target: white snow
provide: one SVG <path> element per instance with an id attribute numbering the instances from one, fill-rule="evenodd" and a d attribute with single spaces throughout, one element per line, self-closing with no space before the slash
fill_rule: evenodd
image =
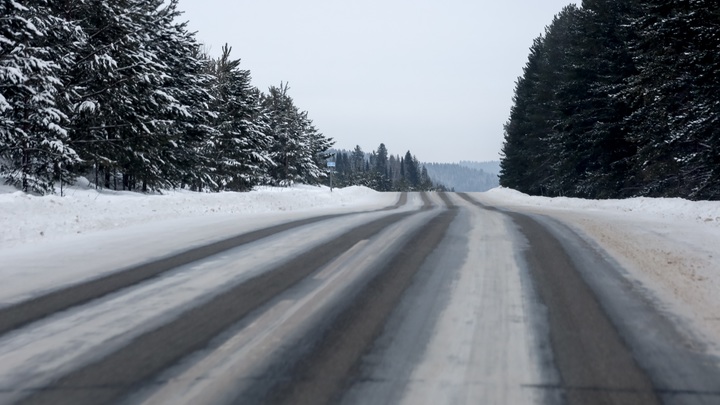
<path id="1" fill-rule="evenodd" d="M 188 308 L 211 297 L 213 291 L 222 291 L 227 285 L 234 285 L 272 268 L 274 263 L 286 261 L 319 244 L 335 238 L 349 227 L 358 226 L 369 219 L 364 215 L 350 215 L 288 231 L 283 238 L 268 238 L 224 252 L 220 255 L 179 267 L 163 277 L 124 292 L 111 294 L 85 309 L 61 312 L 0 339 L 0 387 L 25 387 L 42 386 L 50 379 L 70 370 L 103 353 L 110 353 L 136 337 L 179 315 Z M 374 253 L 402 238 L 396 228 L 395 233 L 375 243 Z M 352 266 L 341 266 L 341 270 L 351 279 L 363 273 Z M 330 273 L 326 270 L 307 283 L 309 289 L 320 289 L 317 281 Z M 378 259 L 370 252 L 364 252 L 356 261 L 365 261 Z M 341 296 L 347 290 L 336 286 L 324 289 Z M 194 401 L 187 399 L 184 403 L 219 403 L 216 401 Z M 313 310 L 302 311 L 305 318 L 312 318 Z M 310 300 L 316 294 L 306 294 L 304 301 Z M 369 215 L 379 217 L 388 213 L 377 212 Z M 422 218 L 412 217 L 416 223 L 422 224 Z M 221 360 L 227 361 L 227 353 L 223 353 Z M 304 307 L 298 302 L 296 312 Z M 277 321 L 287 329 L 287 322 Z M 322 227 L 328 227 L 328 231 L 320 232 Z M 241 353 L 252 350 L 246 346 Z M 176 400 L 164 403 L 182 403 Z M 328 300 L 321 300 L 322 305 Z"/>
<path id="2" fill-rule="evenodd" d="M 495 212 L 477 210 L 459 198 L 454 198 L 454 204 L 470 208 L 464 220 L 472 225 L 467 238 L 467 255 L 451 284 L 449 298 L 438 318 L 435 332 L 427 343 L 423 357 L 414 368 L 403 395 L 400 404 L 447 404 L 454 403 L 477 404 L 527 404 L 540 403 L 534 390 L 523 387 L 553 384 L 552 380 L 543 374 L 539 366 L 540 360 L 534 342 L 537 331 L 533 330 L 527 311 L 533 300 L 524 287 L 529 282 L 522 279 L 521 265 L 516 261 L 514 241 L 510 238 L 512 224 L 502 215 Z M 358 403 L 378 403 L 373 401 L 358 401 Z M 368 394 L 364 392 L 361 398 L 366 399 Z M 406 340 L 399 344 L 409 345 Z"/>
<path id="3" fill-rule="evenodd" d="M 248 193 L 198 193 L 186 191 L 167 191 L 162 195 L 148 195 L 134 192 L 101 190 L 95 190 L 86 179 L 81 179 L 76 186 L 64 189 L 63 196 L 53 195 L 39 197 L 17 191 L 11 187 L 0 184 L 0 250 L 20 244 L 52 239 L 65 238 L 69 235 L 105 230 L 123 228 L 133 225 L 179 218 L 197 218 L 227 214 L 238 216 L 250 216 L 257 214 L 292 212 L 298 213 L 321 210 L 329 210 L 356 207 L 360 209 L 393 204 L 398 195 L 383 195 L 363 187 L 350 187 L 331 191 L 327 188 L 300 185 L 289 188 L 264 187 Z"/>
<path id="4" fill-rule="evenodd" d="M 720 202 L 692 201 L 676 198 L 635 198 L 619 200 L 590 200 L 571 198 L 550 198 L 529 196 L 511 189 L 497 188 L 488 192 L 474 195 L 487 204 L 545 214 L 560 220 L 577 230 L 592 243 L 596 243 L 622 265 L 631 280 L 647 288 L 661 307 L 672 315 L 679 315 L 690 322 L 693 329 L 709 342 L 712 350 L 720 353 L 720 239 Z"/>
<path id="5" fill-rule="evenodd" d="M 185 248 L 257 228 L 322 213 L 332 213 L 375 209 L 393 204 L 398 196 L 393 193 L 378 193 L 363 187 L 336 189 L 298 185 L 290 188 L 262 188 L 246 193 L 197 193 L 186 191 L 168 191 L 161 195 L 148 195 L 132 192 L 97 190 L 84 178 L 74 186 L 63 190 L 64 195 L 33 196 L 4 185 L 0 187 L 0 276 L 4 281 L 0 289 L 0 303 L 14 301 L 57 284 L 97 275 L 88 263 L 100 257 L 108 266 L 125 267 L 151 256 L 161 256 L 172 252 L 178 242 L 185 244 Z M 488 192 L 472 194 L 488 204 L 545 213 L 569 223 L 604 248 L 640 281 L 658 292 L 670 309 L 679 310 L 697 320 L 704 330 L 720 341 L 720 280 L 720 202 L 697 202 L 674 198 L 636 198 L 621 200 L 586 200 L 582 199 L 534 197 L 507 188 L 496 188 Z M 22 294 L 10 291 L 22 285 Z"/>
<path id="6" fill-rule="evenodd" d="M 168 192 L 164 195 L 147 195 L 131 192 L 97 191 L 86 180 L 64 191 L 65 196 L 53 195 L 39 197 L 20 192 L 8 186 L 0 186 L 0 279 L 0 306 L 20 301 L 45 292 L 180 251 L 264 227 L 317 215 L 372 210 L 393 205 L 399 196 L 395 193 L 378 193 L 365 187 L 351 187 L 331 190 L 325 187 L 297 186 L 289 188 L 263 188 L 247 193 L 196 193 L 184 191 Z"/>
<path id="7" fill-rule="evenodd" d="M 11 304 L 47 291 L 178 251 L 256 229 L 318 215 L 367 211 L 395 204 L 398 193 L 380 193 L 358 186 L 331 191 L 325 187 L 262 188 L 246 193 L 196 193 L 176 190 L 153 195 L 93 189 L 85 179 L 58 195 L 37 197 L 0 185 L 0 306 Z M 709 343 L 720 341 L 720 202 L 694 202 L 681 199 L 641 198 L 599 201 L 567 198 L 532 197 L 510 189 L 499 188 L 472 196 L 489 205 L 549 215 L 571 226 L 595 245 L 602 248 L 623 266 L 630 281 L 643 285 L 664 311 L 681 316 Z M 157 323 L 205 294 L 262 269 L 267 257 L 286 258 L 327 240 L 351 226 L 368 221 L 366 216 L 352 215 L 287 232 L 282 239 L 269 238 L 197 263 L 189 264 L 148 285 L 104 298 L 97 306 L 60 313 L 3 337 L 0 363 L 13 365 L 0 374 L 0 385 L 10 386 L 33 374 L 26 384 L 39 383 L 84 361 L 103 347 L 106 351 Z M 457 365 L 443 356 L 451 349 L 452 354 L 469 359 L 466 346 L 457 343 L 476 337 L 489 342 L 500 332 L 506 333 L 511 348 L 522 348 L 531 331 L 513 323 L 521 306 L 518 276 L 509 271 L 477 273 L 479 264 L 493 269 L 512 254 L 511 238 L 486 234 L 497 227 L 476 213 L 470 244 L 486 243 L 484 249 L 471 250 L 440 323 L 440 332 L 431 339 L 428 360 L 434 366 L 416 369 L 414 381 L 426 381 L 438 364 Z M 521 351 L 505 351 L 488 343 L 486 351 L 476 351 L 470 363 L 485 364 L 482 356 L 504 356 L 509 364 L 525 364 L 519 370 L 508 370 L 504 378 L 517 383 L 537 380 L 536 373 L 529 368 L 533 354 Z M 502 304 L 506 312 L 487 312 L 478 323 L 457 323 L 481 313 L 489 301 Z M 319 275 L 333 283 L 360 272 L 347 271 L 346 260 L 342 272 L 324 271 Z M 467 376 L 448 374 L 434 393 L 441 395 L 452 393 L 445 385 L 460 381 Z M 425 386 L 417 385 L 411 388 L 408 399 L 426 397 Z M 423 203 L 418 195 L 412 195 L 403 210 L 415 210 Z M 46 354 L 57 356 L 56 362 L 30 361 Z M 317 288 L 317 297 L 325 297 L 325 290 L 340 293 L 342 289 Z M 498 387 L 500 383 L 475 374 L 474 378 Z M 372 260 L 372 254 L 355 252 L 355 259 Z M 135 325 L 129 333 L 117 325 Z M 391 235 L 376 243 L 398 239 Z M 502 280 L 508 288 L 496 288 Z M 86 325 L 75 330 L 67 325 Z M 370 217 L 388 215 L 380 211 Z M 492 395 L 506 395 L 502 389 Z"/>

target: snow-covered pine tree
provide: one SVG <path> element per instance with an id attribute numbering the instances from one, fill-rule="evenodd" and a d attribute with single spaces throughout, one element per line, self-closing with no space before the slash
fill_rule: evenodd
<path id="1" fill-rule="evenodd" d="M 61 72 L 71 56 L 63 54 L 66 45 L 57 41 L 62 37 L 71 38 L 77 29 L 70 23 L 51 14 L 45 0 L 26 1 L 21 4 L 13 0 L 0 0 L 0 176 L 4 177 L 6 182 L 19 187 L 23 190 L 41 193 L 52 192 L 54 181 L 69 181 L 68 167 L 80 161 L 78 155 L 68 144 L 67 117 L 58 105 L 59 94 L 62 90 Z"/>
<path id="2" fill-rule="evenodd" d="M 430 191 L 434 189 L 435 187 L 432 180 L 430 178 L 428 174 L 427 168 L 423 165 L 421 166 L 420 177 L 420 189 L 426 191 Z"/>
<path id="3" fill-rule="evenodd" d="M 546 60 L 546 50 L 544 46 L 544 36 L 536 38 L 530 50 L 528 60 L 523 70 L 523 75 L 516 80 L 515 92 L 508 122 L 504 126 L 504 142 L 502 150 L 503 158 L 501 162 L 500 184 L 530 194 L 541 194 L 541 184 L 538 180 L 538 176 L 543 176 L 542 171 L 539 167 L 544 161 L 541 154 L 548 146 L 541 137 L 548 132 L 549 117 L 542 108 L 538 95 L 542 92 L 542 84 L 541 74 L 545 68 Z"/>
<path id="4" fill-rule="evenodd" d="M 273 137 L 273 143 L 271 151 L 273 160 L 277 165 L 270 170 L 271 184 L 287 186 L 297 182 L 314 183 L 323 177 L 324 169 L 319 167 L 318 150 L 333 142 L 317 132 L 306 112 L 300 112 L 287 92 L 289 86 L 281 83 L 280 87 L 271 86 L 267 94 L 262 96 L 262 103 L 268 118 L 268 133 Z"/>
<path id="5" fill-rule="evenodd" d="M 308 184 L 318 184 L 324 181 L 328 176 L 326 164 L 327 159 L 331 156 L 327 152 L 334 144 L 333 139 L 325 136 L 317 130 L 311 119 L 308 118 L 308 112 L 303 112 L 304 124 L 304 131 L 305 135 L 308 139 L 309 151 L 312 162 L 308 162 L 304 169 L 304 181 Z"/>
<path id="6" fill-rule="evenodd" d="M 337 151 L 336 154 L 335 181 L 336 187 L 344 187 L 350 185 L 352 176 L 349 158 L 346 152 L 341 151 Z"/>
<path id="7" fill-rule="evenodd" d="M 630 78 L 625 94 L 632 103 L 634 110 L 629 122 L 633 138 L 639 149 L 635 161 L 641 187 L 638 194 L 653 196 L 676 196 L 697 199 L 720 199 L 720 116 L 718 112 L 720 100 L 720 5 L 717 1 L 695 0 L 654 1 L 639 1 L 642 13 L 637 16 L 633 24 L 639 36 L 632 44 L 633 55 L 638 65 L 638 74 Z"/>
<path id="8" fill-rule="evenodd" d="M 388 170 L 389 176 L 390 188 L 394 190 L 400 190 L 398 185 L 401 179 L 401 172 L 400 157 L 395 155 L 390 154 L 388 158 Z"/>
<path id="9" fill-rule="evenodd" d="M 410 191 L 419 191 L 421 188 L 420 169 L 419 164 L 417 158 L 410 153 L 410 151 L 407 151 L 403 161 L 405 166 L 404 168 L 405 178 Z"/>
<path id="10" fill-rule="evenodd" d="M 297 171 L 295 166 L 296 146 L 298 135 L 298 128 L 297 111 L 291 99 L 287 94 L 288 85 L 281 83 L 280 87 L 271 86 L 266 94 L 262 94 L 261 98 L 264 111 L 268 119 L 268 135 L 272 136 L 271 157 L 276 165 L 270 169 L 269 184 L 287 186 L 298 180 Z"/>
<path id="11" fill-rule="evenodd" d="M 583 107 L 566 116 L 565 121 L 571 125 L 565 127 L 579 139 L 578 151 L 584 151 L 585 161 L 576 173 L 574 189 L 570 195 L 591 198 L 616 198 L 631 195 L 630 171 L 633 157 L 636 152 L 635 146 L 627 137 L 624 121 L 630 115 L 630 107 L 618 94 L 623 91 L 626 79 L 636 73 L 635 63 L 629 51 L 629 44 L 634 34 L 628 24 L 635 9 L 634 1 L 583 0 L 582 5 L 580 35 L 572 51 L 570 70 L 576 72 L 575 77 L 581 84 L 580 91 L 583 101 Z M 571 99 L 564 99 L 570 109 L 577 104 Z"/>
<path id="12" fill-rule="evenodd" d="M 359 145 L 356 146 L 350 155 L 350 164 L 351 170 L 353 174 L 353 181 L 352 179 L 354 185 L 362 185 L 367 186 L 367 179 L 365 171 L 365 153 Z"/>
<path id="13" fill-rule="evenodd" d="M 217 114 L 215 101 L 211 94 L 215 81 L 211 71 L 209 58 L 201 52 L 201 47 L 197 42 L 193 33 L 189 32 L 185 23 L 178 23 L 181 13 L 177 8 L 178 0 L 172 0 L 159 7 L 156 18 L 158 29 L 151 32 L 150 46 L 154 47 L 159 59 L 167 69 L 161 85 L 155 92 L 165 101 L 158 104 L 159 110 L 154 127 L 159 141 L 157 154 L 160 164 L 159 168 L 164 183 L 172 187 L 182 187 L 189 186 L 197 190 L 208 188 L 216 189 L 218 184 L 215 179 L 213 140 L 219 133 L 214 127 Z"/>
<path id="14" fill-rule="evenodd" d="M 156 33 L 162 32 L 167 19 L 160 15 L 163 0 L 128 0 L 108 2 L 79 0 L 71 2 L 53 2 L 54 14 L 77 22 L 89 39 L 79 45 L 74 64 L 65 77 L 71 112 L 71 132 L 72 144 L 83 158 L 103 174 L 102 184 L 106 187 L 114 186 L 119 175 L 123 175 L 123 183 L 128 189 L 168 186 L 163 178 L 161 167 L 163 163 L 158 155 L 167 133 L 164 129 L 165 121 L 158 119 L 176 100 L 161 90 L 170 72 L 158 53 L 158 44 L 154 43 Z"/>
<path id="15" fill-rule="evenodd" d="M 268 133 L 267 120 L 261 105 L 259 91 L 251 85 L 250 71 L 239 68 L 240 59 L 230 59 L 231 48 L 226 44 L 222 50 L 222 55 L 211 63 L 211 70 L 215 80 L 212 92 L 215 98 L 214 107 L 218 114 L 214 122 L 217 133 L 212 139 L 212 147 L 213 165 L 218 189 L 241 191 L 247 191 L 257 184 L 262 182 L 270 168 L 274 166 L 269 150 L 273 140 Z"/>
<path id="16" fill-rule="evenodd" d="M 535 102 L 530 104 L 533 114 L 532 130 L 537 141 L 532 162 L 531 177 L 534 181 L 532 188 L 534 193 L 548 196 L 571 195 L 575 193 L 579 179 L 585 175 L 591 160 L 590 150 L 587 146 L 589 139 L 585 133 L 588 123 L 586 114 L 593 108 L 590 93 L 593 74 L 592 65 L 585 63 L 581 54 L 586 51 L 583 47 L 585 22 L 583 11 L 574 5 L 568 5 L 554 18 L 552 23 L 547 27 L 543 41 L 543 54 L 539 77 L 538 90 L 534 92 Z"/>
<path id="17" fill-rule="evenodd" d="M 388 162 L 388 151 L 384 143 L 381 143 L 377 149 L 373 169 L 378 191 L 389 191 L 391 186 L 389 177 Z"/>
<path id="18" fill-rule="evenodd" d="M 510 119 L 505 127 L 505 141 L 500 182 L 502 186 L 512 187 L 524 192 L 537 195 L 563 195 L 596 198 L 617 197 L 629 192 L 628 176 L 635 150 L 633 143 L 627 137 L 622 123 L 630 113 L 629 107 L 618 94 L 622 92 L 626 78 L 634 73 L 634 62 L 627 49 L 632 33 L 627 24 L 635 3 L 586 0 L 582 8 L 572 5 L 565 7 L 555 18 L 544 34 L 533 45 L 523 76 L 518 80 Z"/>

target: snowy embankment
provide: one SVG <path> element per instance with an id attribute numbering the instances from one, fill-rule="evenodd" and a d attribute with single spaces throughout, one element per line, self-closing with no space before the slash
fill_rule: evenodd
<path id="1" fill-rule="evenodd" d="M 119 269 L 129 267 L 255 230 L 300 219 L 321 215 L 373 210 L 395 204 L 398 193 L 379 193 L 364 187 L 353 187 L 331 190 L 326 187 L 298 186 L 287 188 L 264 187 L 248 193 L 197 193 L 185 191 L 170 191 L 154 195 L 93 189 L 85 180 L 64 192 L 65 196 L 51 195 L 40 197 L 26 194 L 6 186 L 0 186 L 0 278 L 0 306 L 31 297 L 50 290 L 100 276 Z M 318 231 L 317 239 L 333 230 Z"/>
<path id="2" fill-rule="evenodd" d="M 701 201 L 697 202 L 676 198 L 635 198 L 620 200 L 588 200 L 572 198 L 550 198 L 529 196 L 511 189 L 497 188 L 477 196 L 486 203 L 521 210 L 545 214 L 563 221 L 587 237 L 590 243 L 597 244 L 614 258 L 627 272 L 627 277 L 647 289 L 649 298 L 653 300 L 671 316 L 677 314 L 693 323 L 692 327 L 705 336 L 707 341 L 716 343 L 713 349 L 720 354 L 720 255 L 720 202 Z"/>
<path id="3" fill-rule="evenodd" d="M 391 206 L 396 195 L 378 202 L 378 193 L 365 187 L 351 187 L 335 190 L 331 193 L 329 188 L 299 185 L 289 188 L 259 187 L 255 191 L 244 193 L 198 193 L 180 190 L 153 195 L 122 191 L 97 190 L 82 178 L 76 186 L 64 190 L 64 196 L 52 195 L 40 197 L 26 194 L 7 186 L 0 186 L 0 249 L 35 241 L 56 239 L 89 232 L 114 229 L 160 221 L 206 217 L 211 218 L 221 215 L 231 215 L 235 217 L 252 217 L 258 215 L 274 213 L 302 213 L 320 210 L 325 211 L 356 207 L 373 207 L 386 203 Z"/>

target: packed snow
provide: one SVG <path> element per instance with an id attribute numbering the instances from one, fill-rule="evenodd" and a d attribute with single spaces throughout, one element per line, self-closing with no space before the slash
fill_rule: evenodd
<path id="1" fill-rule="evenodd" d="M 652 299 L 671 316 L 678 315 L 692 324 L 692 329 L 705 337 L 704 341 L 716 343 L 712 349 L 720 353 L 720 250 L 720 202 L 700 201 L 690 201 L 678 198 L 634 198 L 619 200 L 589 200 L 563 197 L 553 198 L 530 196 L 511 189 L 497 188 L 476 196 L 487 204 L 544 214 L 558 219 L 574 228 L 592 243 L 596 244 L 622 265 L 631 281 L 637 283 L 651 291 Z"/>
<path id="2" fill-rule="evenodd" d="M 149 195 L 131 192 L 96 190 L 85 179 L 65 191 L 63 195 L 33 196 L 3 185 L 0 191 L 0 280 L 0 307 L 55 289 L 175 253 L 261 228 L 323 214 L 334 214 L 374 210 L 392 205 L 397 201 L 398 193 L 378 193 L 365 187 L 351 187 L 331 190 L 327 187 L 297 186 L 285 188 L 264 187 L 248 193 L 197 193 L 186 191 L 168 191 L 162 194 Z M 328 223 L 335 228 L 316 232 L 319 238 L 342 227 Z"/>
<path id="3" fill-rule="evenodd" d="M 3 229 L 0 239 L 0 250 L 11 246 L 44 240 L 63 238 L 76 234 L 129 227 L 135 225 L 181 218 L 212 218 L 223 214 L 246 217 L 261 214 L 336 210 L 345 208 L 374 206 L 385 204 L 391 205 L 398 196 L 386 196 L 378 202 L 378 193 L 365 187 L 352 187 L 331 190 L 325 187 L 299 185 L 287 188 L 261 187 L 252 192 L 197 193 L 183 190 L 167 191 L 161 194 L 144 194 L 133 192 L 96 189 L 85 179 L 81 179 L 75 186 L 65 189 L 61 198 L 59 188 L 56 195 L 36 196 L 24 193 L 8 186 L 0 186 L 0 223 Z"/>

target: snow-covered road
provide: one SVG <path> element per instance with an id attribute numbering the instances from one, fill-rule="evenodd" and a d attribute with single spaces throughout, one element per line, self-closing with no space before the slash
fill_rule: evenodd
<path id="1" fill-rule="evenodd" d="M 501 189 L 475 194 L 380 194 L 360 187 L 333 191 L 322 188 L 270 189 L 247 194 L 142 196 L 126 193 L 97 192 L 79 187 L 68 197 L 32 197 L 17 193 L 0 194 L 2 232 L 0 256 L 0 325 L 12 325 L 0 338 L 0 403 L 102 403 L 119 400 L 131 404 L 200 403 L 471 403 L 508 404 L 563 403 L 715 403 L 720 396 L 718 304 L 720 204 L 644 199 L 605 202 L 565 199 L 540 199 Z M 47 300 L 61 311 L 13 324 L 13 308 L 73 289 L 95 289 L 97 279 L 148 267 L 147 262 L 171 262 L 189 249 L 198 253 L 145 279 L 117 284 L 111 293 L 75 302 Z"/>
<path id="2" fill-rule="evenodd" d="M 507 189 L 496 189 L 486 193 L 473 194 L 477 199 L 486 203 L 524 212 L 544 214 L 557 219 L 577 230 L 584 238 L 617 261 L 626 272 L 625 276 L 640 289 L 645 289 L 656 305 L 676 317 L 679 322 L 686 322 L 685 328 L 689 333 L 698 335 L 716 355 L 720 355 L 720 252 L 720 202 L 695 202 L 679 199 L 661 199 L 643 198 L 604 201 L 563 198 L 532 197 Z"/>

